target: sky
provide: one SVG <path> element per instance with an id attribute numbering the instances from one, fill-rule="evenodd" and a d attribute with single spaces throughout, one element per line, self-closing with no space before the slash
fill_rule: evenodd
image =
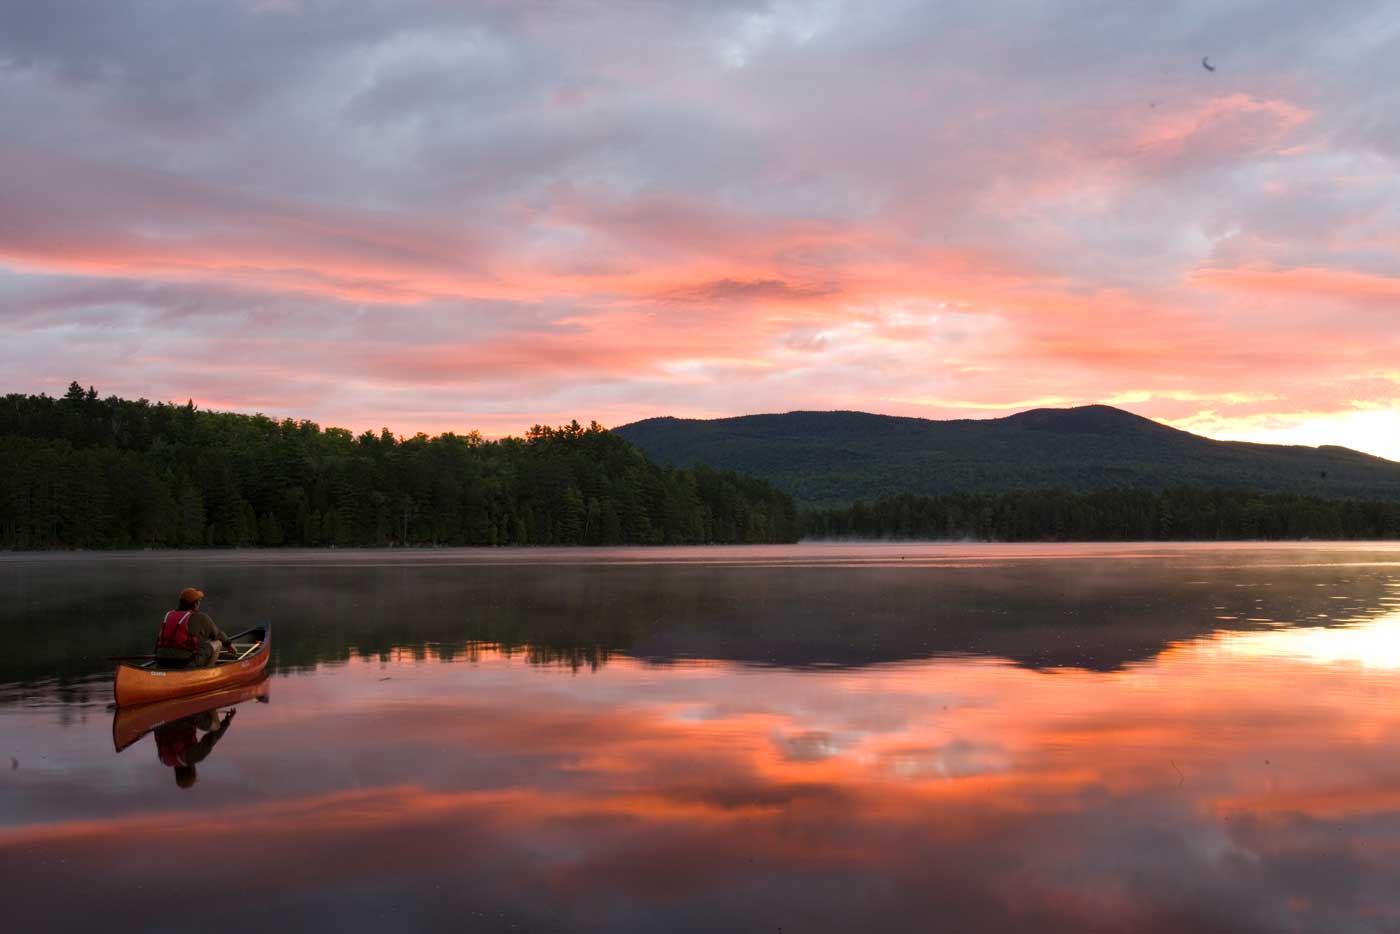
<path id="1" fill-rule="evenodd" d="M 107 393 L 302 418 L 353 428 L 519 434 L 532 424 L 595 420 L 610 426 L 652 416 L 714 417 L 805 409 L 850 409 L 934 418 L 995 417 L 1034 407 L 1106 402 L 1211 437 L 1348 446 L 1400 460 L 1400 6 L 1383 2 L 899 2 L 296 0 L 0 0 L 0 391 L 61 393 L 73 379 Z"/>

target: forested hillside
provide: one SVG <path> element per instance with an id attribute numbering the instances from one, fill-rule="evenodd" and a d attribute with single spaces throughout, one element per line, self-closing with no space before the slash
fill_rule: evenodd
<path id="1" fill-rule="evenodd" d="M 185 547 L 571 544 L 657 544 L 779 542 L 796 540 L 797 521 L 792 500 L 765 483 L 708 468 L 678 469 L 658 465 L 618 436 L 596 426 L 535 427 L 522 439 L 484 440 L 476 434 L 398 439 L 388 432 L 359 434 L 302 421 L 203 411 L 194 406 L 105 398 L 74 383 L 63 398 L 12 394 L 0 401 L 0 549 Z"/>
<path id="2" fill-rule="evenodd" d="M 1400 464 L 1339 447 L 1318 448 L 1217 441 L 1193 435 L 1108 406 L 1088 406 L 1071 409 L 1039 409 L 1000 419 L 939 421 L 848 412 L 797 412 L 711 420 L 651 419 L 613 429 L 654 458 L 678 466 L 706 465 L 768 480 L 806 507 L 837 507 L 905 494 L 929 496 L 1053 489 L 1080 492 L 1111 489 L 1165 490 L 1180 486 L 1250 492 L 1288 493 L 1326 498 L 1400 499 Z"/>

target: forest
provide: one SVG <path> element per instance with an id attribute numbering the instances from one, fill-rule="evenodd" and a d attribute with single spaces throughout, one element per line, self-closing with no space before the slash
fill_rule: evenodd
<path id="1" fill-rule="evenodd" d="M 1400 538 L 1400 500 L 1331 499 L 1298 494 L 1178 487 L 1165 490 L 1114 489 L 1085 492 L 1038 490 L 932 496 L 903 495 L 841 508 L 805 511 L 802 516 L 803 537 L 826 539 L 1070 541 L 1270 540 L 1367 540 Z"/>
<path id="2" fill-rule="evenodd" d="M 64 396 L 8 394 L 0 402 L 0 549 L 211 548 L 266 546 L 639 545 L 788 542 L 797 540 L 798 520 L 792 499 L 764 482 L 703 467 L 680 469 L 658 465 L 626 441 L 597 425 L 535 426 L 523 437 L 488 441 L 476 433 L 398 438 L 387 430 L 357 434 L 305 421 L 199 410 L 196 406 L 122 399 L 72 384 Z"/>
<path id="3" fill-rule="evenodd" d="M 797 412 L 707 420 L 653 418 L 612 429 L 652 458 L 676 466 L 707 465 L 766 480 L 794 497 L 799 508 L 830 509 L 902 495 L 931 496 L 1055 490 L 1078 492 L 1131 488 L 1162 491 L 1175 487 L 1297 494 L 1325 499 L 1400 500 L 1400 463 L 1335 446 L 1313 447 L 1222 441 L 1194 435 L 1113 407 L 1098 405 L 1064 409 L 1037 409 L 1002 418 L 937 421 L 854 412 Z"/>

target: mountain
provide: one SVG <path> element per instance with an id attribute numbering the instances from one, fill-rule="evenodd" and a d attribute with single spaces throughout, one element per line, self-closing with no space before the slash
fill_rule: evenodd
<path id="1" fill-rule="evenodd" d="M 1066 409 L 1036 409 L 997 419 L 939 421 L 847 411 L 805 411 L 704 420 L 659 417 L 622 426 L 612 430 L 657 460 L 679 466 L 703 464 L 768 480 L 807 507 L 827 507 L 903 494 L 929 495 L 1051 488 L 1074 491 L 1125 488 L 1163 489 L 1183 485 L 1228 489 L 1297 493 L 1330 498 L 1400 499 L 1400 463 L 1335 446 L 1309 447 L 1218 441 L 1198 436 L 1110 406 L 1092 405 Z"/>

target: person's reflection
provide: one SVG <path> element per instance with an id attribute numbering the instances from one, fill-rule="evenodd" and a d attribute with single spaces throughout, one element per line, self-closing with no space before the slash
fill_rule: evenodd
<path id="1" fill-rule="evenodd" d="M 154 731 L 159 758 L 163 764 L 172 768 L 177 786 L 185 790 L 194 785 L 198 777 L 196 766 L 205 759 L 228 730 L 236 711 L 231 708 L 218 719 L 216 710 L 209 710 L 156 727 Z"/>

